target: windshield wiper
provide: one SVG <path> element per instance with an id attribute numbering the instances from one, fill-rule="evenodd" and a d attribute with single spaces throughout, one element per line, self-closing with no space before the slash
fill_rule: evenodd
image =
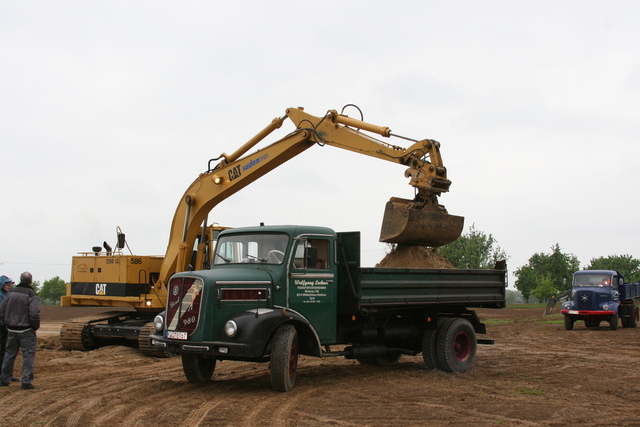
<path id="1" fill-rule="evenodd" d="M 215 253 L 215 255 L 219 257 L 224 261 L 227 263 L 231 263 L 231 260 L 224 257 L 218 253 Z"/>

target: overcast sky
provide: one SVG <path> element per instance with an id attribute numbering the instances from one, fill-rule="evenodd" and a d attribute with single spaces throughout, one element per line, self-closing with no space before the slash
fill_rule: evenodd
<path id="1" fill-rule="evenodd" d="M 55 276 L 70 280 L 71 256 L 106 241 L 115 246 L 116 226 L 122 228 L 135 255 L 164 255 L 174 211 L 186 188 L 207 168 L 207 160 L 232 152 L 288 108 L 300 106 L 316 116 L 350 103 L 360 106 L 366 121 L 391 128 L 394 133 L 418 139 L 431 138 L 441 142 L 441 152 L 452 186 L 440 199 L 450 213 L 465 217 L 465 233 L 470 226 L 493 236 L 510 257 L 507 263 L 512 273 L 537 252 L 549 253 L 555 243 L 586 266 L 593 257 L 628 254 L 639 258 L 640 128 L 640 3 L 636 1 L 207 1 L 0 1 L 0 155 L 2 208 L 0 212 L 0 273 L 16 279 L 27 269 L 42 283 Z M 230 226 L 286 223 L 324 225 L 340 231 L 362 231 L 362 265 L 372 266 L 384 257 L 385 245 L 377 242 L 385 202 L 392 196 L 410 198 L 414 195 L 404 176 L 404 167 L 326 146 L 314 147 L 215 207 L 208 219 Z M 273 142 L 293 129 L 290 122 L 265 142 Z"/>

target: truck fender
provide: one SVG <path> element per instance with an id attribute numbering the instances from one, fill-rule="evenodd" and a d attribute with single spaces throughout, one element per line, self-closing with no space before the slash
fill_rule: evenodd
<path id="1" fill-rule="evenodd" d="M 238 334 L 230 340 L 250 343 L 253 350 L 261 349 L 263 355 L 269 354 L 272 339 L 275 332 L 282 324 L 291 323 L 295 326 L 298 333 L 299 345 L 299 354 L 321 357 L 322 353 L 320 341 L 314 328 L 304 316 L 290 309 L 278 307 L 274 309 L 262 309 L 245 311 L 229 318 L 238 325 Z M 225 335 L 224 330 L 221 330 L 219 337 L 221 341 L 228 341 L 231 339 Z"/>
<path id="2" fill-rule="evenodd" d="M 615 313 L 617 317 L 621 317 L 621 313 L 622 314 L 619 309 L 621 306 L 621 304 L 617 302 L 615 302 L 611 304 L 611 310 Z"/>

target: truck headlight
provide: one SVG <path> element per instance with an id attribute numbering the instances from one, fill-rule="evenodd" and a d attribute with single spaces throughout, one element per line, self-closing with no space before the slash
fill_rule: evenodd
<path id="1" fill-rule="evenodd" d="M 227 336 L 231 338 L 235 336 L 237 334 L 238 328 L 238 327 L 235 321 L 231 320 L 230 320 L 225 323 L 224 327 L 224 331 Z"/>
<path id="2" fill-rule="evenodd" d="M 608 311 L 609 310 L 609 306 L 608 304 L 604 304 L 602 307 L 602 308 L 604 311 Z"/>
<path id="3" fill-rule="evenodd" d="M 565 302 L 563 305 L 563 309 L 567 310 L 570 309 L 571 305 L 569 302 Z"/>
<path id="4" fill-rule="evenodd" d="M 161 332 L 163 331 L 164 321 L 163 316 L 159 314 L 160 315 L 156 315 L 153 322 L 154 328 L 156 332 Z"/>

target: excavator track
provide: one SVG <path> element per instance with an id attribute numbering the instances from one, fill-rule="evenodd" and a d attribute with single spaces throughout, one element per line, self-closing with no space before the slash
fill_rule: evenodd
<path id="1" fill-rule="evenodd" d="M 60 331 L 60 338 L 63 350 L 77 350 L 82 351 L 94 349 L 95 345 L 87 333 L 87 328 L 90 323 L 86 321 L 75 321 L 71 320 L 63 324 Z"/>
<path id="2" fill-rule="evenodd" d="M 110 323 L 115 321 L 124 316 L 129 316 L 131 312 L 124 312 L 114 311 L 110 312 L 100 313 L 99 315 L 76 318 L 66 322 L 62 326 L 60 332 L 60 337 L 62 348 L 66 350 L 77 350 L 82 351 L 93 350 L 101 346 L 100 340 L 92 335 L 92 326 L 104 322 Z"/>

